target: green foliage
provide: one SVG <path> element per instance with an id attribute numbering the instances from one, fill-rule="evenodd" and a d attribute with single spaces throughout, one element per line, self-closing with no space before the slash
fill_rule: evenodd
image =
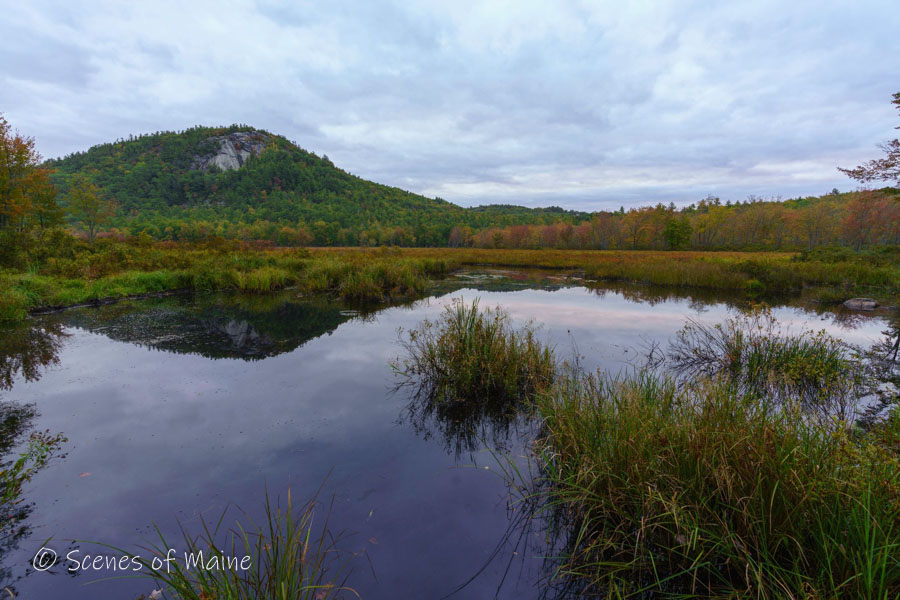
<path id="1" fill-rule="evenodd" d="M 22 492 L 22 486 L 32 478 L 58 452 L 61 445 L 67 441 L 66 437 L 61 434 L 52 435 L 47 431 L 45 432 L 33 432 L 29 437 L 26 448 L 15 461 L 0 468 L 0 486 L 2 490 L 0 494 L 0 507 L 5 506 L 19 498 Z"/>
<path id="2" fill-rule="evenodd" d="M 115 204 L 101 197 L 100 189 L 83 175 L 74 176 L 68 192 L 67 207 L 75 222 L 88 231 L 89 240 L 93 241 L 98 231 L 115 213 Z"/>
<path id="3" fill-rule="evenodd" d="M 109 198 L 115 198 L 121 209 L 110 225 L 135 235 L 142 232 L 158 239 L 194 241 L 214 235 L 247 240 L 267 240 L 283 245 L 382 245 L 425 246 L 446 245 L 452 226 L 463 224 L 476 228 L 523 223 L 547 223 L 584 218 L 588 215 L 559 209 L 530 209 L 512 206 L 490 206 L 471 211 L 437 198 L 431 199 L 392 187 L 376 184 L 346 173 L 325 158 L 306 151 L 282 137 L 245 126 L 235 125 L 225 128 L 198 127 L 179 132 L 163 132 L 100 145 L 47 163 L 57 170 L 53 180 L 65 191 L 71 190 L 77 177 L 86 177 Z M 239 170 L 196 170 L 196 160 L 219 150 L 215 138 L 238 132 L 250 132 L 267 141 L 265 150 L 250 158 Z"/>
<path id="4" fill-rule="evenodd" d="M 689 245 L 692 231 L 692 227 L 689 221 L 684 217 L 679 219 L 672 219 L 667 222 L 664 228 L 663 237 L 669 248 L 676 249 L 682 249 Z"/>
<path id="5" fill-rule="evenodd" d="M 37 414 L 33 405 L 20 405 L 3 401 L 0 405 L 0 455 L 4 455 L 0 467 L 0 509 L 12 520 L 13 505 L 21 502 L 22 487 L 59 452 L 61 446 L 68 440 L 61 434 L 51 435 L 49 431 L 39 432 L 32 432 L 25 443 L 25 447 L 14 460 L 7 460 L 6 456 L 21 440 L 25 432 L 32 427 L 32 422 Z M 12 376 L 15 370 L 21 370 L 27 380 L 39 378 L 38 367 L 29 363 L 26 353 L 20 352 L 14 357 L 5 358 L 0 375 L 0 389 L 10 389 Z M 21 338 L 23 332 L 28 339 L 25 344 L 35 341 L 30 331 L 3 332 Z M 10 524 L 5 520 L 0 523 L 0 532 L 9 533 L 4 528 Z M 11 360 L 17 364 L 5 364 Z"/>

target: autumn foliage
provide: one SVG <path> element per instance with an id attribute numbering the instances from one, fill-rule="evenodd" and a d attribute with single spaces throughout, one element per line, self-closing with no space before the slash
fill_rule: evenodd
<path id="1" fill-rule="evenodd" d="M 453 247 L 505 248 L 515 249 L 538 248 L 621 250 L 669 250 L 686 249 L 709 250 L 800 250 L 833 245 L 845 245 L 856 249 L 900 244 L 900 194 L 890 188 L 877 191 L 865 191 L 790 200 L 749 198 L 744 202 L 731 203 L 710 197 L 682 209 L 661 205 L 610 212 L 595 212 L 590 219 L 578 224 L 562 223 L 489 228 L 479 231 L 457 226 L 450 234 L 449 245 Z"/>
<path id="2" fill-rule="evenodd" d="M 13 131 L 9 123 L 0 114 L 0 230 L 10 228 L 16 231 L 21 231 L 33 225 L 44 227 L 59 221 L 61 216 L 55 201 L 56 190 L 49 178 L 49 170 L 41 166 L 41 158 L 34 146 L 34 139 Z"/>

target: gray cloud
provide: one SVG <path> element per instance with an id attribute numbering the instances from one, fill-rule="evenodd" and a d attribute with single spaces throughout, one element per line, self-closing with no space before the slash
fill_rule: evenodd
<path id="1" fill-rule="evenodd" d="M 325 3 L 234 2 L 70 3 L 33 2 L 7 6 L 0 28 L 0 110 L 20 130 L 35 137 L 44 156 L 61 155 L 133 133 L 240 122 L 272 130 L 366 178 L 464 204 L 499 202 L 595 209 L 653 202 L 689 203 L 710 193 L 737 200 L 750 194 L 793 196 L 854 187 L 834 167 L 851 166 L 878 154 L 875 144 L 891 135 L 896 119 L 888 100 L 898 88 L 900 11 L 890 2 L 714 2 L 629 3 L 506 1 L 405 2 L 336 0 Z"/>

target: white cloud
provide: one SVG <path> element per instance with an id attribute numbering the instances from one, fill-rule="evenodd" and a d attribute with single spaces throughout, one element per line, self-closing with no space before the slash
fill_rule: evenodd
<path id="1" fill-rule="evenodd" d="M 898 88 L 895 56 L 900 56 L 900 13 L 891 2 L 691 2 L 649 3 L 504 1 L 406 2 L 332 0 L 327 3 L 226 2 L 20 3 L 7 7 L 0 28 L 0 109 L 17 128 L 35 137 L 43 154 L 53 157 L 134 133 L 240 121 L 280 133 L 362 177 L 467 204 L 493 202 L 552 203 L 585 209 L 673 200 L 687 203 L 710 193 L 736 199 L 749 195 L 800 195 L 853 187 L 833 166 L 854 165 L 878 154 L 875 144 L 891 135 L 896 118 L 888 99 Z"/>

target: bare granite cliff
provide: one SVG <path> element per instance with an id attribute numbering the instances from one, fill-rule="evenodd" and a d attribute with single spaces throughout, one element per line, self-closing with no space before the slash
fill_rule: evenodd
<path id="1" fill-rule="evenodd" d="M 210 141 L 218 145 L 218 152 L 202 156 L 195 157 L 191 168 L 205 170 L 214 165 L 221 170 L 237 169 L 244 165 L 251 156 L 258 154 L 264 150 L 271 140 L 267 134 L 253 131 L 247 132 L 235 132 L 222 136 L 210 138 Z"/>

